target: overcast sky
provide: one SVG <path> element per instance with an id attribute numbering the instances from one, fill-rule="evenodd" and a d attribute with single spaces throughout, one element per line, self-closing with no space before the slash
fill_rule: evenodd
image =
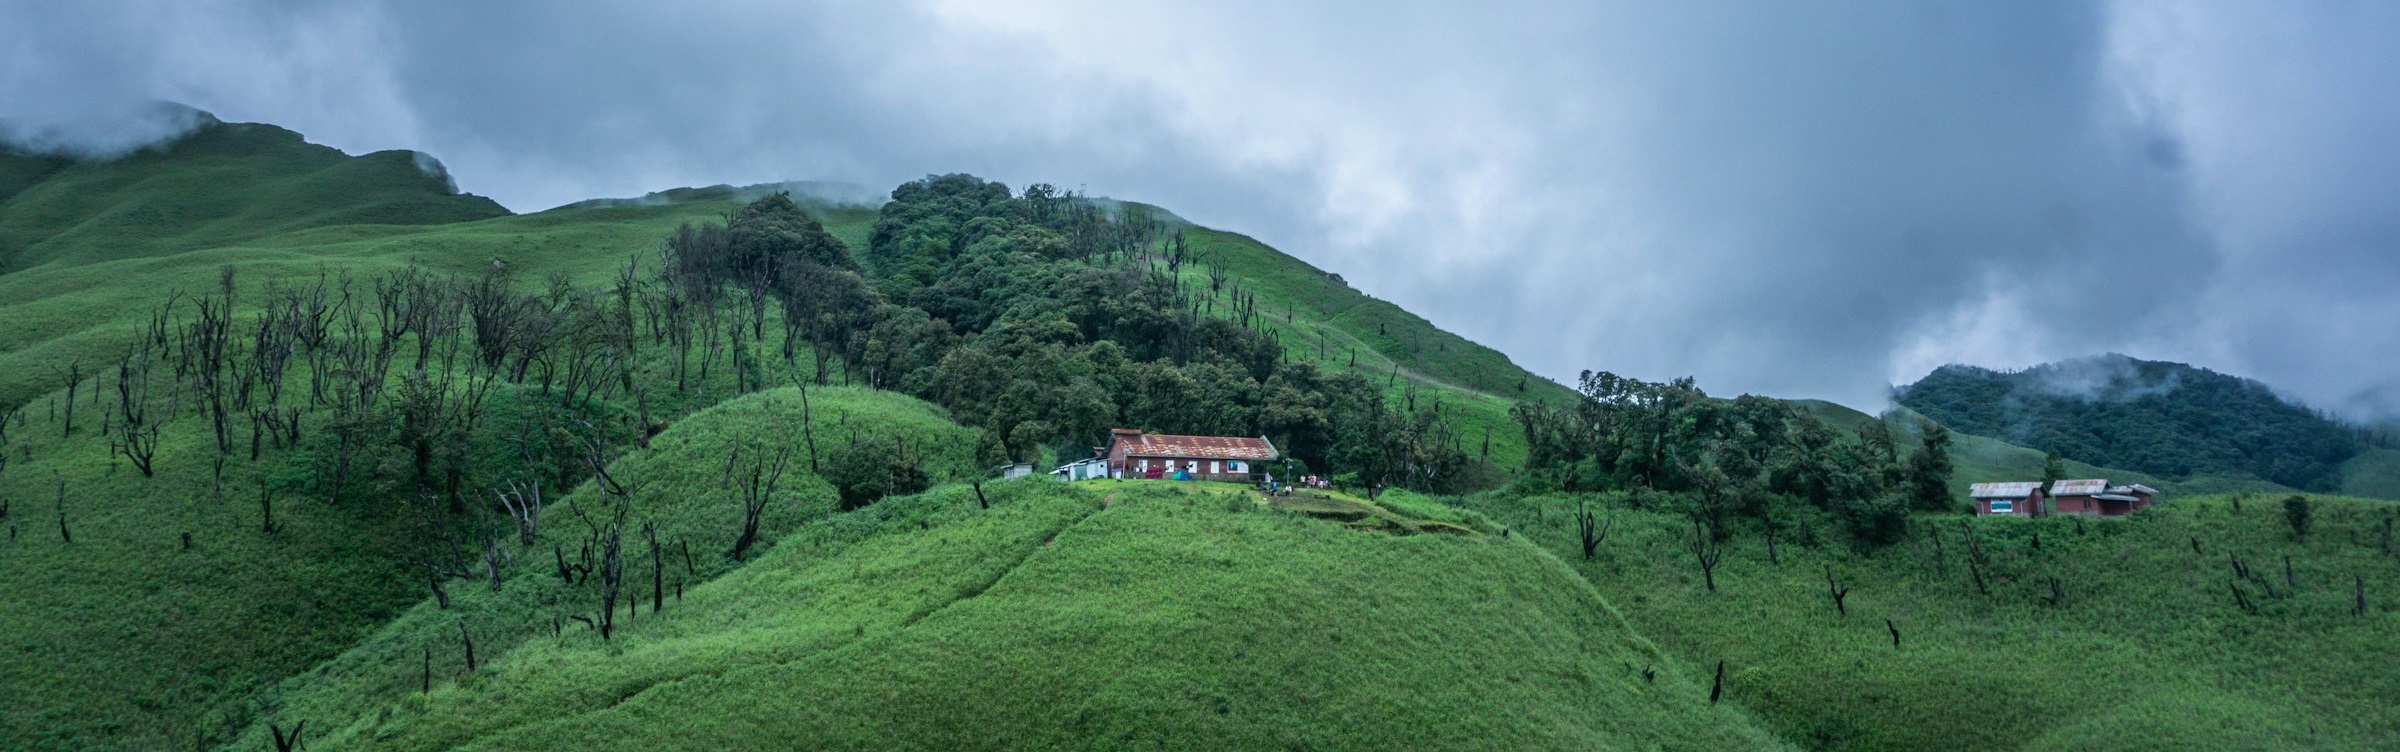
<path id="1" fill-rule="evenodd" d="M 1564 382 L 1586 367 L 1656 379 L 1691 374 L 1712 392 L 1831 398 L 1862 408 L 1947 361 L 2008 368 L 2103 351 L 2190 362 L 2264 380 L 2318 406 L 2400 416 L 2400 3 L 1859 3 L 1313 2 L 890 2 L 803 7 L 767 2 L 165 2 L 0 0 L 0 112 L 19 139 L 75 148 L 121 148 L 158 135 L 141 125 L 144 102 L 175 100 L 235 121 L 275 122 L 352 153 L 406 147 L 439 156 L 462 186 L 520 211 L 688 185 L 822 178 L 885 186 L 929 173 L 966 172 L 1161 204 L 1205 225 L 1249 233 Z"/>

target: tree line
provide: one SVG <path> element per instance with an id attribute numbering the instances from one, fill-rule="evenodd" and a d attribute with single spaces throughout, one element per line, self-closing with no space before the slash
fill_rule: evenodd
<path id="1" fill-rule="evenodd" d="M 1812 537 L 1819 522 L 1831 522 L 1864 546 L 1897 542 L 1906 533 L 1909 510 L 1948 510 L 1957 505 L 1948 492 L 1950 434 L 1937 423 L 1903 427 L 1875 418 L 1846 433 L 1792 403 L 1749 394 L 1729 400 L 1710 397 L 1689 378 L 1656 383 L 1610 373 L 1585 371 L 1578 381 L 1579 400 L 1563 408 L 1523 402 L 1512 411 L 1527 435 L 1528 467 L 1517 483 L 1526 490 L 1578 494 L 1605 493 L 1633 504 L 1660 505 L 1690 514 L 1695 526 L 1696 555 L 1708 562 L 1711 545 L 1731 535 L 1736 525 L 1760 528 L 1771 547 L 1787 531 Z M 1587 556 L 1605 530 L 1586 509 L 1582 526 Z M 1919 449 L 1905 453 L 1896 430 L 1917 432 Z"/>

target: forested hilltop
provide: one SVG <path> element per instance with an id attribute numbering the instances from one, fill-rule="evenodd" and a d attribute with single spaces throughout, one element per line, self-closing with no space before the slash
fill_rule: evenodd
<path id="1" fill-rule="evenodd" d="M 2400 446 L 2400 439 L 2387 431 L 2351 426 L 2282 398 L 2260 383 L 2182 364 L 2139 360 L 2112 354 L 2004 372 L 1962 365 L 1946 366 L 1897 391 L 1896 401 L 1960 431 L 1988 436 L 2104 466 L 2120 467 L 2175 478 L 2203 475 L 2248 476 L 2303 490 L 2336 491 L 2343 489 L 2343 464 L 2367 451 Z"/>

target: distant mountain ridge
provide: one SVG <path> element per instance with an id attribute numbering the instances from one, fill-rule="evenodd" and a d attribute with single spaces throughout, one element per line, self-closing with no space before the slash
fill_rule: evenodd
<path id="1" fill-rule="evenodd" d="M 1963 365 L 1947 365 L 1896 392 L 1895 401 L 1960 431 L 1993 437 L 2101 466 L 2121 467 L 2174 478 L 2207 475 L 2254 478 L 2308 491 L 2336 491 L 2344 489 L 2344 463 L 2376 448 L 2378 435 L 2283 398 L 2263 383 L 2180 363 L 2145 361 L 2114 353 L 2045 364 L 2013 373 Z"/>
<path id="2" fill-rule="evenodd" d="M 342 225 L 439 225 L 508 216 L 511 212 L 487 198 L 461 193 L 439 161 L 418 151 L 389 150 L 351 156 L 331 147 L 310 144 L 297 132 L 266 124 L 221 122 L 202 113 L 203 125 L 170 140 L 113 158 L 85 159 L 28 151 L 0 142 L 0 275 L 46 264 L 75 265 L 122 259 L 156 257 L 195 249 L 229 246 L 302 229 Z"/>

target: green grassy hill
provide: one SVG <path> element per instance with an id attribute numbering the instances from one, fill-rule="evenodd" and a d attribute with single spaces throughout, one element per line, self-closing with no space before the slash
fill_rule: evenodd
<path id="1" fill-rule="evenodd" d="M 2380 749 L 2400 744 L 2400 677 L 2387 670 L 2391 645 L 2400 644 L 2400 551 L 2386 531 L 2400 510 L 2387 502 L 2311 496 L 2315 521 L 2305 539 L 2295 539 L 2276 497 L 2250 496 L 2237 513 L 2231 496 L 2179 497 L 2123 520 L 1919 517 L 1908 541 L 1863 555 L 1836 541 L 1788 531 L 1773 556 L 1755 529 L 1736 532 L 1716 573 L 1718 591 L 1705 590 L 1689 544 L 1692 526 L 1681 514 L 1620 509 L 1595 559 L 1575 565 L 1642 632 L 1691 661 L 1727 660 L 1729 697 L 1762 716 L 1784 739 L 1817 749 Z M 1483 496 L 1467 502 L 1566 557 L 1581 558 L 1568 500 L 1558 498 Z M 1843 615 L 1827 590 L 1826 566 L 1848 591 Z M 2369 606 L 2363 616 L 2353 612 L 2361 583 Z M 2253 576 L 2236 576 L 2232 557 L 2245 561 Z"/>
<path id="2" fill-rule="evenodd" d="M 1631 632 L 1589 588 L 1538 548 L 1488 535 L 1396 537 L 1261 508 L 1256 493 L 1146 482 L 1063 485 L 1031 479 L 985 486 L 986 509 L 973 491 L 958 486 L 803 525 L 759 560 L 694 588 L 605 641 L 575 623 L 555 637 L 537 612 L 521 645 L 465 675 L 449 616 L 424 608 L 326 667 L 288 682 L 268 720 L 288 729 L 309 720 L 311 747 L 351 749 L 550 749 L 565 746 L 635 749 L 859 749 L 1176 748 L 1772 748 L 1779 745 L 1736 711 L 1706 703 L 1707 686 Z M 420 645 L 440 651 L 432 692 L 421 692 Z M 272 729 L 253 726 L 244 744 L 264 744 Z M 489 633 L 493 621 L 469 615 L 466 622 Z"/>
<path id="3" fill-rule="evenodd" d="M 224 246 L 300 229 L 336 225 L 417 225 L 444 224 L 506 215 L 506 210 L 485 198 L 458 194 L 436 162 L 415 152 L 389 151 L 351 157 L 331 148 L 307 144 L 299 134 L 269 125 L 215 123 L 209 124 L 167 143 L 106 161 L 68 162 L 54 158 L 0 152 L 0 274 L 50 264 L 80 264 L 160 255 L 198 248 Z"/>
<path id="4" fill-rule="evenodd" d="M 2354 496 L 2389 499 L 2400 499 L 2400 449 L 2369 449 L 2347 461 L 2341 466 L 2342 493 Z"/>
<path id="5" fill-rule="evenodd" d="M 331 507 L 303 492 L 276 491 L 277 533 L 262 532 L 257 489 L 300 470 L 304 455 L 270 449 L 263 462 L 232 461 L 222 482 L 212 479 L 207 428 L 186 410 L 164 428 L 156 478 L 144 478 L 111 449 L 112 368 L 127 341 L 171 291 L 187 298 L 216 291 L 226 268 L 236 275 L 237 320 L 254 316 L 270 288 L 347 283 L 363 299 L 375 275 L 406 268 L 474 277 L 500 262 L 531 285 L 552 276 L 604 288 L 629 259 L 648 256 L 678 224 L 722 219 L 757 189 L 680 189 L 639 200 L 588 202 L 534 214 L 509 215 L 480 198 L 459 195 L 401 151 L 349 158 L 270 125 L 213 125 L 165 147 L 98 164 L 12 154 L 0 159 L 0 242 L 9 243 L 0 292 L 0 410 L 14 409 L 0 467 L 0 501 L 15 535 L 0 545 L 0 622 L 15 641 L 0 659 L 0 696 L 0 747 L 181 746 L 243 726 L 260 709 L 245 698 L 337 654 L 378 625 L 403 624 L 426 591 L 421 575 L 397 563 L 411 555 L 401 541 L 423 526 L 406 504 Z M 1501 398 L 1455 398 L 1493 428 L 1495 464 L 1523 454 Z M 731 392 L 720 375 L 706 389 L 654 396 L 653 419 L 669 425 Z M 813 205 L 830 233 L 862 248 L 878 214 L 853 205 Z M 1392 392 L 1473 394 L 1412 370 L 1399 376 Z M 80 371 L 77 430 L 60 436 L 69 365 Z M 1305 266 L 1254 244 L 1245 258 L 1262 269 Z M 53 505 L 64 511 L 74 542 L 57 535 Z M 1299 284 L 1290 295 L 1319 295 L 1319 285 Z M 1361 370 L 1389 362 L 1362 352 Z M 62 479 L 67 489 L 63 504 L 50 504 Z M 455 588 L 464 609 L 473 588 Z M 1354 307 L 1398 310 L 1367 300 Z"/>

